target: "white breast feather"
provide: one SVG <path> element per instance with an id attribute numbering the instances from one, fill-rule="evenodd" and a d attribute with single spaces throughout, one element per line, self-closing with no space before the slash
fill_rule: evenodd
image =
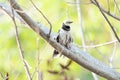
<path id="1" fill-rule="evenodd" d="M 59 40 L 60 44 L 65 45 L 67 44 L 70 37 L 70 32 L 68 31 L 64 31 L 66 30 L 61 29 L 59 33 Z"/>

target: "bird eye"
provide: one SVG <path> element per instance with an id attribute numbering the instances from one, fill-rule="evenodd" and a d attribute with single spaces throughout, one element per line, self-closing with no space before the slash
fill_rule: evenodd
<path id="1" fill-rule="evenodd" d="M 67 29 L 71 28 L 69 27 L 71 26 L 66 26 Z"/>

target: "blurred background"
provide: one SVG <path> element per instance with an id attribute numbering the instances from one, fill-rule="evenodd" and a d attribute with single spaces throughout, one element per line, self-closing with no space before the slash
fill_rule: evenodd
<path id="1" fill-rule="evenodd" d="M 64 20 L 69 19 L 73 21 L 73 23 L 71 26 L 71 33 L 73 37 L 75 45 L 76 44 L 83 51 L 85 46 L 87 46 L 85 49 L 90 55 L 106 64 L 107 65 L 113 68 L 118 72 L 120 72 L 120 68 L 119 61 L 120 53 L 119 55 L 120 50 L 119 43 L 115 41 L 116 39 L 110 27 L 101 14 L 99 10 L 94 4 L 90 3 L 90 0 L 80 0 L 80 4 L 78 5 L 80 9 L 80 11 L 78 11 L 77 7 L 76 0 L 33 0 L 34 4 L 41 10 L 51 23 L 53 27 L 52 30 L 53 32 L 57 33 L 58 31 L 61 27 Z M 43 80 L 94 80 L 94 79 L 91 72 L 84 68 L 78 65 L 78 64 L 74 62 L 73 61 L 69 67 L 69 70 L 64 70 L 63 73 L 59 74 L 62 70 L 60 64 L 67 64 L 69 60 L 65 57 L 60 57 L 52 58 L 54 48 L 50 46 L 47 42 L 32 30 L 26 25 L 16 20 L 17 23 L 19 36 L 22 48 L 23 48 L 25 59 L 27 63 L 30 70 L 31 75 L 33 75 L 33 80 L 37 80 L 37 75 L 36 68 L 38 68 L 41 76 L 43 77 Z M 5 76 L 7 72 L 9 75 L 9 79 L 12 80 L 27 80 L 26 72 L 25 71 L 24 66 L 20 57 L 19 52 L 16 41 L 15 34 L 15 29 L 12 20 L 5 12 L 0 9 L 0 71 L 1 75 Z M 49 28 L 49 24 L 47 22 L 42 16 L 34 7 L 31 3 L 30 0 L 16 0 L 23 9 L 31 18 L 37 22 L 39 22 Z M 114 0 L 101 0 L 99 2 L 104 9 L 108 11 L 108 1 L 109 1 L 110 5 L 110 12 L 116 16 L 120 17 L 119 9 L 115 8 L 115 4 Z M 107 15 L 106 15 L 115 29 L 118 35 L 119 37 L 120 35 L 120 21 L 113 18 Z M 95 47 L 97 45 L 106 43 L 108 42 L 112 42 L 108 45 L 106 45 Z M 1 3 L 6 3 L 4 4 L 9 5 L 8 1 L 6 0 L 0 0 Z M 101 80 L 105 80 L 106 79 L 99 76 L 96 76 Z M 120 1 L 116 0 L 116 1 L 119 7 L 120 5 Z M 84 37 L 84 47 L 83 46 L 82 38 Z M 81 27 L 82 25 L 82 30 L 83 36 L 81 36 Z M 78 14 L 82 14 L 81 15 L 78 19 Z M 0 80 L 2 80 L 2 78 L 0 75 Z M 109 61 L 112 60 L 112 62 Z M 39 57 L 39 61 L 38 60 Z"/>

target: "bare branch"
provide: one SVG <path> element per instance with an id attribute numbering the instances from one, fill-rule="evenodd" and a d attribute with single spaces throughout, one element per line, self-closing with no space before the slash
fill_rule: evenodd
<path id="1" fill-rule="evenodd" d="M 113 13 L 116 17 L 117 9 L 116 4 L 114 2 L 114 13 Z"/>
<path id="2" fill-rule="evenodd" d="M 114 43 L 114 48 L 112 52 L 112 54 L 109 59 L 109 63 L 111 68 L 113 68 L 113 65 L 112 64 L 115 56 L 116 48 L 117 50 L 117 45 L 118 44 Z"/>
<path id="3" fill-rule="evenodd" d="M 111 1 L 107 0 L 108 6 L 108 11 L 110 14 L 110 2 Z"/>
<path id="4" fill-rule="evenodd" d="M 6 73 L 5 78 L 5 80 L 9 80 L 9 75 L 10 74 Z"/>
<path id="5" fill-rule="evenodd" d="M 78 17 L 80 29 L 80 33 L 82 42 L 82 46 L 84 47 L 84 51 L 86 51 L 85 46 L 86 46 L 85 41 L 84 32 L 82 22 L 82 15 L 81 17 L 82 14 L 81 13 L 80 4 L 76 4 L 77 7 Z M 76 0 L 76 3 L 80 3 L 80 1 L 78 0 Z"/>
<path id="6" fill-rule="evenodd" d="M 42 24 L 38 24 L 34 21 L 25 13 L 17 12 L 22 18 L 29 26 L 32 29 L 37 33 L 39 33 L 39 35 L 43 38 L 52 46 L 58 51 L 61 52 L 59 51 L 63 50 L 63 53 L 62 54 L 74 61 L 85 68 L 105 78 L 111 80 L 120 80 L 120 74 L 115 71 L 103 63 L 94 58 L 87 53 L 80 50 L 75 44 L 71 44 L 71 50 L 69 50 L 65 48 L 61 45 L 55 41 L 53 36 L 56 36 L 55 33 L 51 32 L 50 38 L 47 37 L 47 33 L 49 32 L 49 29 L 48 29 L 44 26 Z M 10 0 L 11 3 L 15 3 L 14 4 L 12 7 L 17 10 L 19 11 L 23 11 L 20 7 L 15 1 L 16 0 Z"/>
<path id="7" fill-rule="evenodd" d="M 66 3 L 71 4 L 76 4 L 74 5 L 79 4 L 91 4 L 91 2 L 73 2 L 65 1 Z"/>
<path id="8" fill-rule="evenodd" d="M 59 64 L 63 70 L 69 70 L 69 66 L 71 65 L 72 61 L 73 60 L 69 60 L 67 64 L 66 65 L 60 64 L 62 63 Z"/>
<path id="9" fill-rule="evenodd" d="M 4 77 L 2 73 L 0 71 L 0 74 L 3 80 L 4 80 Z"/>
<path id="10" fill-rule="evenodd" d="M 44 80 L 43 77 L 43 72 L 41 70 L 38 75 L 38 80 Z"/>
<path id="11" fill-rule="evenodd" d="M 5 13 L 6 11 L 6 15 L 7 14 L 11 17 L 12 17 L 12 13 L 10 9 L 10 7 L 3 3 L 0 3 L 0 9 L 2 9 Z M 18 14 L 14 11 L 14 15 L 21 23 L 25 23 Z"/>
<path id="12" fill-rule="evenodd" d="M 108 2 L 108 11 L 106 10 L 101 6 L 100 5 L 101 10 L 107 14 L 108 15 L 114 18 L 119 21 L 120 21 L 120 17 L 113 15 L 115 14 L 110 13 L 110 6 L 109 2 L 111 1 L 107 0 Z M 87 3 L 82 3 L 70 2 L 65 1 L 66 3 L 71 4 L 91 4 L 92 3 L 97 6 L 95 2 L 93 0 L 89 0 L 92 1 Z"/>
<path id="13" fill-rule="evenodd" d="M 103 8 L 103 7 L 99 5 L 99 7 L 103 12 L 117 20 L 120 21 L 120 17 L 118 17 L 113 14 L 112 15 L 108 9 L 108 11 Z M 96 6 L 98 5 L 92 0 L 90 1 Z"/>
<path id="14" fill-rule="evenodd" d="M 13 8 L 12 5 L 13 7 L 14 3 L 10 3 L 11 8 L 13 16 L 11 17 L 13 21 L 15 28 L 16 39 L 18 46 L 19 51 L 22 61 L 24 65 L 24 67 L 26 71 L 27 75 L 29 79 L 30 80 L 32 80 L 32 77 L 31 77 L 29 69 L 27 63 L 25 62 L 24 55 L 22 54 L 24 54 L 22 49 L 20 41 L 18 35 L 17 25 L 15 20 Z"/>
<path id="15" fill-rule="evenodd" d="M 51 23 L 43 13 L 40 9 L 37 8 L 37 7 L 32 0 L 29 1 L 33 4 L 33 5 L 40 13 L 45 19 L 48 23 L 50 25 L 50 29 L 48 35 L 49 38 L 51 33 L 52 28 L 52 24 Z"/>
<path id="16" fill-rule="evenodd" d="M 114 40 L 112 41 L 100 44 L 94 45 L 89 45 L 87 46 L 86 44 L 85 48 L 94 48 L 100 47 L 108 45 L 113 44 L 117 42 L 118 42 L 118 40 Z M 81 47 L 83 48 L 85 47 L 83 47 L 81 45 L 80 49 Z"/>
<path id="17" fill-rule="evenodd" d="M 37 76 L 38 80 L 40 80 L 39 77 L 39 70 L 40 58 L 40 51 L 39 53 L 40 48 L 39 41 L 40 41 L 40 37 L 38 36 L 36 41 L 37 49 L 37 53 L 36 51 L 37 55 Z"/>
<path id="18" fill-rule="evenodd" d="M 110 56 L 108 62 L 109 60 L 109 65 L 112 69 L 113 67 L 113 62 L 115 58 L 116 51 L 118 47 L 117 42 L 114 42 L 113 46 L 113 50 Z M 110 33 L 112 40 L 115 40 L 115 37 L 111 30 L 110 29 Z"/>
<path id="19" fill-rule="evenodd" d="M 81 9 L 80 4 L 76 4 L 77 8 L 78 17 L 80 29 L 80 32 L 82 43 L 83 48 L 84 46 L 83 50 L 87 52 L 87 49 L 85 48 L 86 44 L 85 42 L 84 31 L 82 23 L 82 17 L 81 14 L 82 16 L 81 11 L 80 7 Z M 94 79 L 94 80 L 98 80 L 97 75 L 95 73 L 91 72 Z M 76 3 L 81 3 L 81 0 L 76 0 Z"/>
<path id="20" fill-rule="evenodd" d="M 114 2 L 118 10 L 118 11 L 120 15 L 120 10 L 118 5 L 116 1 L 117 0 L 114 0 Z"/>
<path id="21" fill-rule="evenodd" d="M 108 19 L 106 15 L 105 15 L 100 7 L 99 2 L 98 4 L 97 0 L 95 0 L 92 2 L 96 1 L 95 2 L 101 13 L 104 17 L 107 22 L 112 30 L 119 43 L 120 43 L 120 40 L 114 28 Z"/>

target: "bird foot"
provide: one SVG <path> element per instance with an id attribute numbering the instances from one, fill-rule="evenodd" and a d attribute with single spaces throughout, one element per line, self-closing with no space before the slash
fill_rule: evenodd
<path id="1" fill-rule="evenodd" d="M 47 37 L 50 38 L 50 34 L 47 34 Z"/>

